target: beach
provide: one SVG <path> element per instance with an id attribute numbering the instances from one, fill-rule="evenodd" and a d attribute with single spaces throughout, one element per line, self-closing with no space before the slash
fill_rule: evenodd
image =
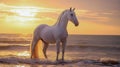
<path id="1" fill-rule="evenodd" d="M 60 67 L 62 66 L 67 67 L 120 67 L 120 36 L 118 35 L 69 35 L 67 44 L 66 49 L 65 56 L 65 60 L 63 63 L 60 59 L 57 63 L 55 60 L 56 56 L 56 48 L 55 44 L 50 44 L 47 50 L 48 59 L 30 59 L 30 51 L 29 53 L 30 47 L 30 42 L 32 38 L 32 35 L 12 34 L 0 34 L 0 67 L 57 67 L 55 66 Z M 59 58 L 61 59 L 61 52 Z"/>

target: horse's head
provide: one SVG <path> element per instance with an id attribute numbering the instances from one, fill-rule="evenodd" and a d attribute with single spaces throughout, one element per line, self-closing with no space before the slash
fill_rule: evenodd
<path id="1" fill-rule="evenodd" d="M 76 16 L 75 11 L 74 13 L 75 8 L 72 9 L 73 8 L 68 9 L 67 14 L 68 21 L 69 20 L 74 24 L 76 25 L 74 26 L 78 26 L 79 24 L 79 23 Z"/>

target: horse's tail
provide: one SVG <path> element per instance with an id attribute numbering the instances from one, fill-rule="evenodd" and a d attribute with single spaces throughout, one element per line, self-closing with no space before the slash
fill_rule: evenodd
<path id="1" fill-rule="evenodd" d="M 43 41 L 39 40 L 35 43 L 36 42 L 32 41 L 31 50 L 31 58 L 35 58 L 39 59 L 44 57 L 43 54 L 42 50 L 43 50 L 42 42 Z"/>
<path id="2" fill-rule="evenodd" d="M 43 24 L 45 25 L 41 25 L 36 28 L 34 32 L 33 39 L 31 45 L 30 49 L 31 48 L 30 50 L 31 54 L 31 58 L 39 58 L 41 54 L 41 57 L 43 55 L 42 48 L 43 48 L 42 45 L 42 40 L 40 40 L 40 34 L 43 28 L 47 26 L 48 25 Z M 39 35 L 38 36 L 38 34 L 39 34 Z"/>

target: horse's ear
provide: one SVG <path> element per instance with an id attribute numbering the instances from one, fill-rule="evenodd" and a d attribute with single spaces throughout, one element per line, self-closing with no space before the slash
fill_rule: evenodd
<path id="1" fill-rule="evenodd" d="M 72 11 L 72 7 L 70 7 L 70 11 Z"/>
<path id="2" fill-rule="evenodd" d="M 73 12 L 75 9 L 76 8 L 73 8 Z"/>

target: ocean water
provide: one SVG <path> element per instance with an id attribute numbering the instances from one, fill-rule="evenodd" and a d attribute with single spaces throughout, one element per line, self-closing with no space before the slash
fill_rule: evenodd
<path id="1" fill-rule="evenodd" d="M 65 60 L 69 63 L 73 62 L 74 63 L 78 61 L 85 60 L 97 60 L 95 61 L 102 59 L 113 59 L 119 61 L 120 61 L 120 36 L 118 35 L 69 35 L 66 47 L 65 56 Z M 0 34 L 0 65 L 4 66 L 5 65 L 11 64 L 11 66 L 16 67 L 16 64 L 27 64 L 29 65 L 24 65 L 22 66 L 26 66 L 30 67 L 29 63 L 30 64 L 32 63 L 30 57 L 30 51 L 29 53 L 30 47 L 30 42 L 32 38 L 32 35 L 28 34 Z M 48 58 L 46 62 L 46 59 L 42 59 L 39 61 L 45 60 L 45 62 L 47 65 L 52 64 L 54 65 L 54 63 L 56 56 L 56 48 L 55 44 L 50 44 L 47 50 L 47 52 Z M 39 63 L 41 62 L 34 61 L 33 63 L 40 64 L 38 63 L 42 64 L 43 62 Z M 79 67 L 80 64 L 77 64 L 76 67 Z M 61 57 L 61 53 L 59 57 L 60 59 Z M 71 67 L 75 65 L 73 63 L 73 65 Z M 37 66 L 39 67 L 39 65 Z M 50 67 L 49 65 L 48 67 Z M 47 62 L 48 61 L 50 62 Z"/>

